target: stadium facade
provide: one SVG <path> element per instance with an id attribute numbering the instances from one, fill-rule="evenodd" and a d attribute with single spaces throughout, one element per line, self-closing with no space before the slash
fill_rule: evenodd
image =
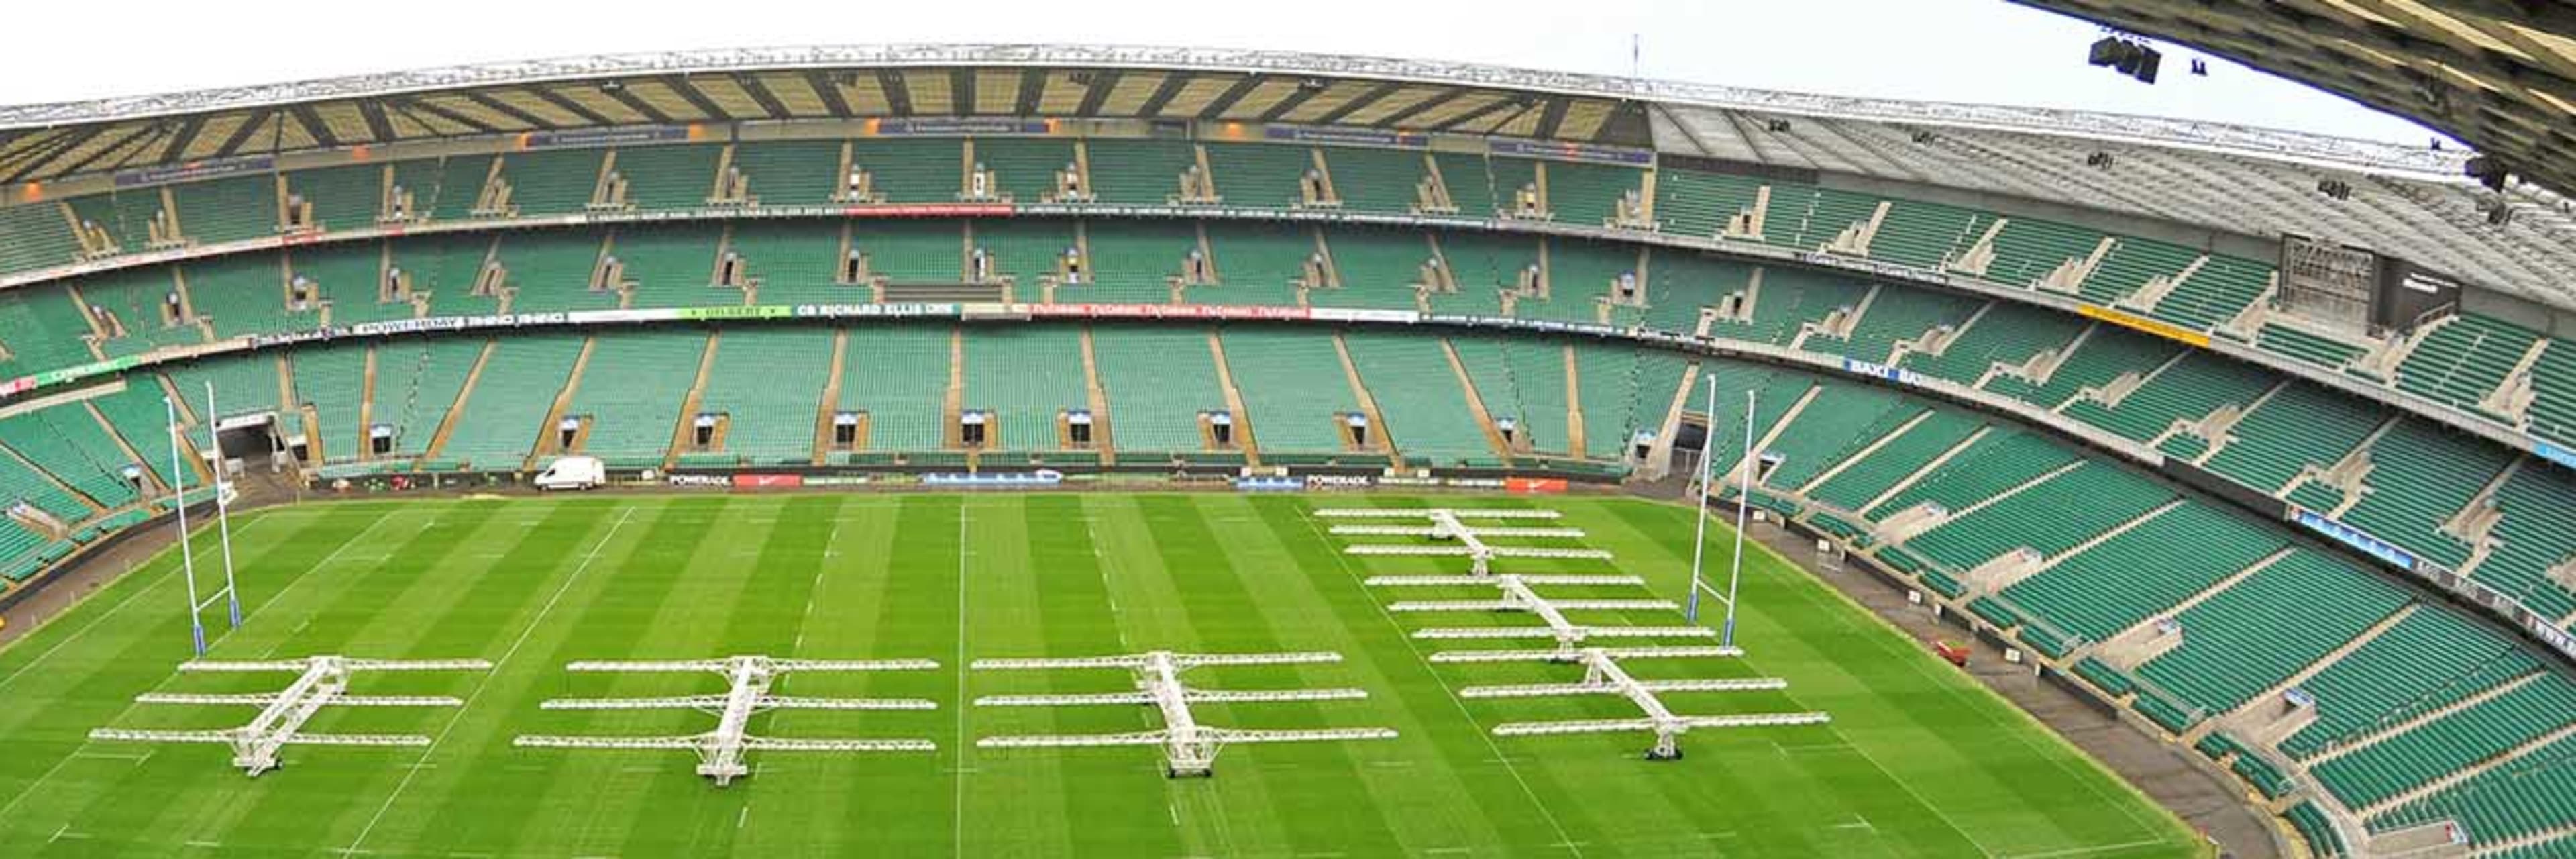
<path id="1" fill-rule="evenodd" d="M 0 481 L 14 501 L 0 538 L 12 595 L 211 483 L 209 437 L 231 456 L 274 457 L 316 485 L 511 479 L 568 453 L 694 480 L 799 481 L 893 474 L 1092 472 L 1493 482 L 1540 489 L 1663 479 L 1700 439 L 1751 436 L 1749 503 L 1843 547 L 1975 630 L 2013 642 L 2150 732 L 2199 750 L 2321 852 L 2359 852 L 2433 840 L 2479 855 L 2576 850 L 2576 682 L 2576 472 L 2576 240 L 2559 198 L 2529 185 L 2491 192 L 2460 175 L 2468 154 L 2172 120 L 1957 104 L 1897 103 L 1413 61 L 1201 50 L 1016 46 L 917 46 L 682 53 L 533 62 L 0 110 Z M 1707 379 L 1754 415 L 1696 410 Z M 165 431 L 163 398 L 179 403 L 186 434 Z"/>

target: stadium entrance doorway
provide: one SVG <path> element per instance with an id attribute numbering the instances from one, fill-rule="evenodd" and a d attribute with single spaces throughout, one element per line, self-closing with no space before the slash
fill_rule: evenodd
<path id="1" fill-rule="evenodd" d="M 216 421 L 216 440 L 219 450 L 207 452 L 227 463 L 238 463 L 242 466 L 265 465 L 274 470 L 285 465 L 285 454 L 291 454 L 298 461 L 311 458 L 311 447 L 301 433 L 290 439 L 281 436 L 278 429 L 277 415 L 272 411 L 221 418 Z"/>
<path id="2" fill-rule="evenodd" d="M 1704 453 L 1707 444 L 1708 426 L 1703 420 L 1693 420 L 1694 415 L 1686 415 L 1674 432 L 1673 447 L 1673 467 L 1677 472 L 1695 475 L 1700 471 L 1700 458 Z M 1642 460 L 1646 458 L 1651 445 L 1652 437 L 1641 432 L 1640 437 L 1633 445 L 1635 459 Z"/>

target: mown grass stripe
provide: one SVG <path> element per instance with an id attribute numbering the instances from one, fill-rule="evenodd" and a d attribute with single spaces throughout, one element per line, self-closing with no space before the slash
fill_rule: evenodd
<path id="1" fill-rule="evenodd" d="M 1795 677 L 1791 696 L 1837 714 L 1836 731 L 1869 766 L 1851 779 L 1882 784 L 1886 793 L 1910 794 L 1921 808 L 1917 813 L 1982 849 L 2011 853 L 2050 849 L 2045 845 L 2122 843 L 2144 837 L 2189 841 L 2188 833 L 2126 813 L 2139 795 L 2005 702 L 1931 659 L 1921 647 L 1758 544 L 1748 544 L 1742 632 L 1752 662 Z M 1608 511 L 1635 534 L 1640 551 L 1663 552 L 1657 586 L 1678 592 L 1686 576 L 1688 509 L 1631 504 Z M 1711 547 L 1730 545 L 1732 529 L 1713 524 Z M 1923 792 L 1912 785 L 1940 784 L 1938 791 Z M 1910 705 L 1891 706 L 1899 696 Z"/>
<path id="2" fill-rule="evenodd" d="M 166 554 L 0 657 L 0 713 L 0 793 L 57 767 L 65 776 L 0 818 L 0 855 L 309 854 L 351 844 L 366 818 L 383 813 L 362 847 L 375 855 L 1208 855 L 1933 855 L 2067 851 L 2170 856 L 2195 852 L 2189 833 L 2037 727 L 1789 566 L 1761 568 L 1747 581 L 1750 664 L 1652 665 L 1677 677 L 1776 672 L 1795 685 L 1780 699 L 1695 695 L 1676 709 L 1702 712 L 1818 705 L 1843 720 L 1831 729 L 1695 733 L 1680 764 L 1637 761 L 1643 736 L 1492 741 L 1485 730 L 1498 720 L 1624 711 L 1616 701 L 1459 702 L 1451 684 L 1563 678 L 1561 669 L 1434 670 L 1407 631 L 1435 618 L 1387 615 L 1363 574 L 1452 570 L 1458 560 L 1348 558 L 1305 512 L 1311 506 L 1558 507 L 1618 564 L 1516 562 L 1513 570 L 1640 571 L 1665 595 L 1679 594 L 1689 550 L 1689 511 L 1621 499 L 1068 493 L 1039 495 L 590 496 L 500 501 L 361 501 L 245 515 L 235 533 L 248 595 L 275 599 L 227 649 L 339 647 L 489 656 L 519 646 L 430 753 L 324 749 L 254 783 L 201 754 L 192 761 L 124 746 L 71 758 L 97 717 L 55 724 L 45 714 L 109 705 L 166 680 L 184 642 Z M 648 647 L 721 653 L 792 648 L 809 657 L 937 657 L 947 670 L 903 676 L 789 679 L 796 692 L 933 697 L 944 709 L 925 713 L 773 713 L 755 730 L 789 736 L 931 736 L 945 747 L 937 756 L 757 756 L 758 776 L 714 791 L 676 753 L 597 757 L 509 747 L 512 735 L 553 728 L 536 703 L 551 696 L 683 691 L 567 677 L 566 658 L 713 655 L 632 650 Z M 1225 671 L 1192 678 L 1209 686 L 1357 685 L 1372 693 L 1364 702 L 1207 708 L 1211 724 L 1387 724 L 1399 740 L 1230 750 L 1213 781 L 1165 782 L 1155 749 L 974 750 L 974 737 L 1003 732 L 1134 730 L 1158 721 L 1130 707 L 976 711 L 962 699 L 981 692 L 1124 688 L 1117 672 L 967 673 L 970 657 L 1103 653 L 1151 648 L 1339 650 L 1347 661 L 1300 671 Z M 335 715 L 353 725 L 418 718 L 390 712 Z M 179 775 L 160 793 L 134 771 Z M 294 572 L 339 552 L 322 576 Z M 1669 623 L 1669 611 L 1612 615 Z M 452 678 L 400 678 L 438 689 Z"/>
<path id="3" fill-rule="evenodd" d="M 1484 730 L 1454 698 L 1454 693 L 1423 660 L 1431 650 L 1404 636 L 1409 632 L 1381 607 L 1363 580 L 1368 571 L 1353 564 L 1313 518 L 1302 499 L 1258 498 L 1253 500 L 1274 537 L 1299 560 L 1301 568 L 1344 579 L 1348 589 L 1414 657 L 1423 677 L 1440 695 L 1432 696 L 1427 688 L 1412 701 L 1417 713 L 1437 712 L 1441 705 L 1425 699 L 1438 698 L 1456 718 L 1437 717 L 1451 726 L 1438 745 L 1446 766 L 1463 774 L 1490 830 L 1504 843 L 1554 851 L 1573 840 L 1547 805 L 1485 735 Z M 1374 506 L 1378 499 L 1336 496 L 1332 502 L 1362 501 L 1354 506 Z M 1448 850 L 1452 845 L 1423 845 L 1416 850 Z M 1485 833 L 1469 830 L 1455 834 L 1474 838 Z"/>
<path id="4" fill-rule="evenodd" d="M 486 577 L 465 604 L 471 607 L 421 645 L 449 652 L 473 652 L 511 658 L 481 681 L 476 702 L 456 714 L 449 736 L 420 761 L 430 766 L 409 790 L 378 798 L 379 820 L 347 833 L 348 843 L 401 844 L 432 836 L 463 850 L 508 849 L 548 809 L 537 801 L 540 769 L 528 768 L 535 756 L 508 747 L 510 737 L 524 729 L 537 700 L 559 687 L 549 683 L 560 668 L 555 650 L 577 623 L 567 620 L 608 588 L 612 570 L 650 528 L 650 507 L 595 500 L 565 501 L 535 502 L 545 513 L 501 558 L 500 568 L 520 570 L 522 575 Z"/>
<path id="5" fill-rule="evenodd" d="M 119 747 L 143 755 L 131 762 L 112 757 L 82 759 L 76 752 L 96 745 L 85 738 L 88 729 L 108 725 L 139 727 L 238 724 L 241 713 L 184 712 L 131 704 L 132 696 L 165 685 L 173 679 L 172 666 L 190 657 L 186 636 L 187 608 L 178 588 L 169 588 L 157 606 L 126 615 L 123 633 L 90 639 L 90 646 L 116 646 L 114 654 L 103 659 L 65 658 L 52 662 L 47 670 L 79 678 L 44 710 L 44 726 L 26 725 L 25 733 L 47 736 L 61 752 L 46 756 L 60 765 L 20 787 L 0 818 L 29 826 L 29 835 L 47 819 L 57 823 L 49 832 L 75 824 L 106 842 L 147 832 L 138 818 L 173 806 L 193 812 L 223 801 L 222 778 L 243 781 L 238 771 L 209 769 L 225 758 L 215 747 L 197 746 L 176 749 Z M 220 617 L 207 618 L 215 658 L 244 658 L 253 636 L 272 636 L 294 617 L 295 585 L 336 553 L 362 539 L 389 512 L 353 510 L 305 523 L 283 522 L 288 531 L 273 535 L 256 521 L 244 522 L 235 537 L 260 540 L 259 545 L 235 547 L 236 572 L 246 607 L 246 628 L 229 631 Z M 210 539 L 193 547 L 202 574 L 220 563 L 220 548 Z M 150 560 L 140 572 L 179 567 L 176 546 Z M 15 846 L 0 841 L 0 855 L 14 855 Z"/>

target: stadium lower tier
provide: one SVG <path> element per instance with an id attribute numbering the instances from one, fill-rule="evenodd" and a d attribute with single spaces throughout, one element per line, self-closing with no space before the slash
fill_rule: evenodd
<path id="1" fill-rule="evenodd" d="M 1721 408 L 1710 436 L 1756 439 L 1751 503 L 1826 534 L 2006 634 L 2273 794 L 2307 789 L 2378 831 L 2452 819 L 2482 845 L 2558 839 L 2576 824 L 2561 783 L 2576 729 L 2576 684 L 2517 638 L 2264 522 L 2012 421 L 1853 379 L 1604 341 L 1412 328 L 1232 324 L 888 323 L 829 326 L 784 323 L 569 330 L 499 336 L 414 336 L 269 350 L 146 371 L 29 403 L 0 418 L 0 478 L 19 502 L 1 529 L 18 579 L 104 533 L 143 519 L 174 485 L 198 486 L 207 475 L 190 466 L 211 417 L 321 464 L 325 477 L 379 472 L 524 471 L 558 455 L 594 454 L 621 468 L 896 465 L 931 467 L 1280 464 L 1624 470 L 1633 440 L 1665 438 L 1713 378 L 1723 404 L 1756 394 L 1752 423 Z M 2339 505 L 2441 538 L 2471 511 L 2502 508 L 2505 521 L 2481 526 L 2540 544 L 2576 531 L 2527 514 L 2568 515 L 2563 471 L 2444 453 L 2445 435 L 2399 420 L 2351 443 L 2405 445 L 2403 457 L 2367 471 Z M 2231 398 L 2257 397 L 2253 415 L 2300 396 L 2170 358 L 2114 404 L 2080 391 L 2067 397 L 2134 435 Z M 2346 442 L 2247 416 L 2217 435 L 2217 452 L 2264 446 L 2248 463 L 2309 456 L 2288 487 L 2342 479 L 2317 472 Z M 2538 551 L 2482 549 L 2460 571 L 2565 597 Z M 157 402 L 167 395 L 192 429 L 172 452 Z M 2081 330 L 2074 352 L 2122 334 Z M 2419 473 L 2449 456 L 2444 475 Z"/>
<path id="2" fill-rule="evenodd" d="M 2576 617 L 2576 485 L 2566 470 L 2349 395 L 2113 325 L 2021 304 L 1624 243 L 1445 230 L 1050 218 L 794 220 L 599 228 L 517 229 L 255 252 L 23 286 L 0 293 L 0 363 L 22 370 L 110 359 L 151 359 L 267 335 L 421 318 L 555 311 L 890 303 L 913 299 L 1275 306 L 1411 311 L 1634 327 L 1885 366 L 2021 402 L 2324 515 L 2567 623 Z M 1201 451 L 1202 414 L 1273 412 L 1266 370 L 1294 380 L 1303 368 L 1389 378 L 1375 399 L 1338 395 L 1322 418 L 1260 421 L 1246 432 L 1281 453 L 1341 452 L 1350 415 L 1376 411 L 1404 457 L 1451 465 L 1526 456 L 1616 461 L 1637 429 L 1661 429 L 1666 405 L 1586 383 L 1538 383 L 1550 374 L 1629 379 L 1635 375 L 1575 351 L 1550 357 L 1461 336 L 1445 351 L 1363 336 L 1332 352 L 1252 338 L 1234 383 L 1251 402 L 1223 403 L 1215 359 L 1178 366 L 1170 389 L 1131 382 L 1169 343 L 1004 342 L 950 354 L 912 334 L 850 348 L 835 336 L 722 344 L 674 342 L 592 356 L 579 338 L 535 338 L 492 353 L 457 345 L 340 349 L 278 395 L 317 402 L 312 451 L 335 466 L 387 457 L 483 466 L 532 455 L 524 425 L 553 413 L 559 387 L 523 379 L 567 375 L 583 360 L 610 374 L 639 361 L 713 360 L 694 407 L 670 387 L 637 391 L 643 401 L 688 411 L 641 422 L 589 423 L 579 446 L 627 461 L 658 461 L 674 445 L 698 463 L 807 461 L 838 411 L 853 438 L 825 448 L 826 460 L 955 447 L 943 414 L 872 407 L 959 393 L 1003 451 L 1065 448 L 1074 412 L 1099 418 L 1109 449 L 1150 453 Z M 839 405 L 808 417 L 769 387 L 728 383 L 742 374 L 783 365 L 795 388 L 833 388 Z M 1896 471 L 1872 466 L 1821 487 L 1837 503 L 1857 506 Z M 444 407 L 488 356 L 513 375 L 486 383 L 453 428 Z M 393 373 L 425 395 L 336 407 L 365 398 L 360 372 Z M 2418 355 L 2529 351 L 2490 331 L 2463 345 L 2428 338 Z M 578 418 L 625 391 L 574 390 L 565 410 Z M 1462 372 L 1472 384 L 1423 392 L 1403 380 Z M 77 506 L 32 484 L 11 494 L 57 511 Z M 1049 373 L 1024 377 L 997 363 L 1024 351 Z M 117 481 L 84 476 L 102 504 L 119 506 Z M 721 415 L 704 440 L 670 422 Z M 1791 473 L 1811 475 L 1820 450 L 1800 449 Z M 1088 358 L 1099 396 L 1069 371 Z M 442 427 L 452 431 L 435 456 L 422 456 Z M 35 450 L 35 466 L 76 453 Z M 1904 415 L 1873 409 L 1863 425 Z M 1509 419 L 1512 438 L 1485 438 Z"/>

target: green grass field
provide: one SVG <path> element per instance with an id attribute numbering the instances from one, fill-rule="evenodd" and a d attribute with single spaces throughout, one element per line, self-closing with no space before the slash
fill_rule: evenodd
<path id="1" fill-rule="evenodd" d="M 1820 583 L 1765 553 L 1747 571 L 1741 659 L 1631 663 L 1642 676 L 1784 676 L 1787 692 L 1669 695 L 1679 713 L 1829 711 L 1832 725 L 1693 733 L 1681 762 L 1643 762 L 1644 735 L 1491 738 L 1499 722 L 1634 716 L 1614 698 L 1461 701 L 1450 690 L 1466 684 L 1579 680 L 1579 670 L 1545 665 L 1431 665 L 1409 628 L 1462 623 L 1460 615 L 1388 614 L 1391 600 L 1477 596 L 1363 587 L 1368 573 L 1463 572 L 1464 561 L 1348 558 L 1307 514 L 1310 503 L 1400 505 L 1419 499 L 1208 494 L 704 496 L 338 503 L 266 510 L 233 522 L 250 623 L 216 641 L 215 658 L 361 657 L 491 659 L 489 674 L 359 674 L 351 694 L 454 694 L 461 709 L 339 708 L 316 717 L 312 731 L 416 732 L 436 737 L 431 748 L 288 747 L 285 769 L 247 780 L 220 746 L 110 744 L 83 739 L 95 726 L 221 728 L 247 721 L 251 709 L 130 704 L 143 691 L 274 691 L 292 675 L 177 675 L 188 644 L 175 554 L 165 555 L 0 654 L 0 856 L 362 855 L 391 856 L 1813 856 L 2175 856 L 2200 852 L 2192 832 L 2071 747 Z M 977 709 L 959 705 L 978 694 L 1126 689 L 1122 672 L 967 673 L 971 658 L 1148 651 L 1340 651 L 1342 664 L 1194 671 L 1191 682 L 1209 687 L 1358 686 L 1367 700 L 1198 707 L 1202 722 L 1241 727 L 1388 726 L 1397 740 L 1230 747 L 1210 780 L 1164 780 L 1157 748 L 975 749 L 983 734 L 1150 730 L 1159 721 L 1139 707 Z M 782 712 L 756 718 L 752 731 L 777 737 L 923 737 L 937 753 L 857 755 L 751 752 L 755 776 L 716 790 L 681 752 L 517 749 L 518 733 L 680 734 L 712 727 L 704 714 L 541 711 L 548 697 L 718 693 L 714 675 L 572 675 L 571 659 L 696 659 L 734 654 L 938 659 L 935 673 L 788 676 L 783 694 L 930 697 L 930 712 Z M 1666 598 L 1683 597 L 1691 539 L 1689 510 L 1631 500 L 1493 498 L 1473 506 L 1552 506 Z M 1511 571 L 1609 571 L 1599 562 L 1519 562 Z M 1632 616 L 1639 623 L 1678 623 L 1664 611 Z"/>

